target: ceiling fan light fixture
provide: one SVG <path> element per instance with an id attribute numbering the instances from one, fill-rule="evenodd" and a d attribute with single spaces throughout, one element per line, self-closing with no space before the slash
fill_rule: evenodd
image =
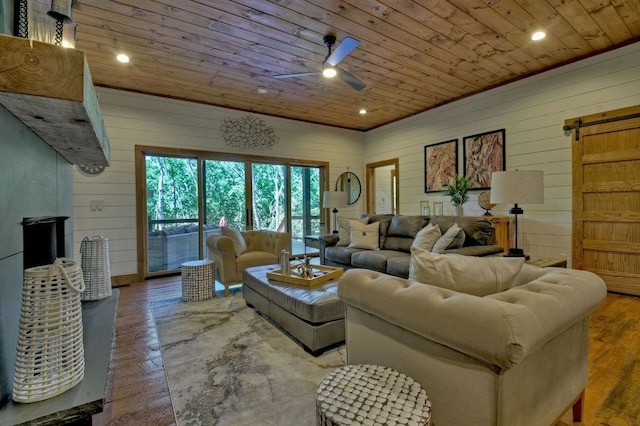
<path id="1" fill-rule="evenodd" d="M 325 78 L 332 78 L 336 76 L 337 75 L 337 71 L 334 67 L 328 66 L 326 67 L 324 67 L 322 73 Z"/>
<path id="2" fill-rule="evenodd" d="M 365 115 L 367 114 L 367 110 L 365 108 L 361 108 L 359 111 L 360 116 L 361 115 Z"/>

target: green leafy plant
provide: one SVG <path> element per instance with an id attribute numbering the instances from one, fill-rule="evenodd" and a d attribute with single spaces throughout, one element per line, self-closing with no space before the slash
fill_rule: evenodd
<path id="1" fill-rule="evenodd" d="M 457 207 L 461 207 L 468 199 L 468 195 L 467 193 L 469 189 L 471 181 L 469 177 L 456 175 L 451 181 L 443 183 L 446 188 L 446 193 L 451 199 L 452 204 Z"/>

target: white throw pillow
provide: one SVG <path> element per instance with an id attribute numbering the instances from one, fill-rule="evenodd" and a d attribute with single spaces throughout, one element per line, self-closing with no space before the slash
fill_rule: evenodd
<path id="1" fill-rule="evenodd" d="M 368 218 L 358 219 L 352 219 L 341 217 L 337 217 L 338 227 L 338 232 L 339 240 L 336 245 L 339 246 L 348 246 L 350 243 L 350 221 L 356 221 L 365 224 L 368 222 Z"/>
<path id="2" fill-rule="evenodd" d="M 349 247 L 356 248 L 376 250 L 379 250 L 379 222 L 376 222 L 366 225 L 358 221 L 351 221 L 350 226 L 350 241 Z"/>
<path id="3" fill-rule="evenodd" d="M 416 235 L 411 247 L 417 247 L 426 250 L 431 251 L 433 247 L 438 240 L 442 235 L 439 226 L 431 224 L 429 224 L 420 230 Z"/>
<path id="4" fill-rule="evenodd" d="M 477 296 L 484 296 L 504 291 L 510 288 L 524 263 L 524 258 L 490 257 L 478 257 L 453 254 L 437 254 L 418 248 L 411 248 L 412 253 L 410 263 L 409 280 L 445 288 L 452 290 Z"/>
<path id="5" fill-rule="evenodd" d="M 452 248 L 459 248 L 463 246 L 465 237 L 464 232 L 461 226 L 455 223 L 438 239 L 431 250 L 434 253 L 444 253 L 447 249 Z"/>
<path id="6" fill-rule="evenodd" d="M 222 235 L 229 237 L 232 241 L 234 249 L 236 256 L 239 256 L 247 251 L 247 247 L 246 242 L 243 236 L 240 231 L 235 229 L 226 227 L 222 227 Z"/>

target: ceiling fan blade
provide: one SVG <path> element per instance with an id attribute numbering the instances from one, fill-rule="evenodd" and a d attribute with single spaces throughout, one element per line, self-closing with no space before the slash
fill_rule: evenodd
<path id="1" fill-rule="evenodd" d="M 341 42 L 335 49 L 331 54 L 324 62 L 334 67 L 339 63 L 350 53 L 359 45 L 359 41 L 354 38 L 347 36 Z"/>
<path id="2" fill-rule="evenodd" d="M 366 84 L 356 77 L 348 72 L 340 69 L 339 68 L 338 73 L 341 79 L 358 91 L 363 90 L 366 86 Z"/>
<path id="3" fill-rule="evenodd" d="M 274 75 L 273 78 L 280 79 L 308 76 L 315 75 L 319 75 L 321 71 L 312 71 L 314 72 L 310 72 L 294 73 L 288 74 Z"/>

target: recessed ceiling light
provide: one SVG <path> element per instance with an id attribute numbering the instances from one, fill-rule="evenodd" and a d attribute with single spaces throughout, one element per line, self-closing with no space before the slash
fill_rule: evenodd
<path id="1" fill-rule="evenodd" d="M 533 33 L 530 40 L 537 41 L 541 40 L 546 37 L 546 33 L 542 31 L 538 31 L 534 33 Z"/>
<path id="2" fill-rule="evenodd" d="M 258 87 L 257 92 L 260 94 L 266 94 L 268 93 L 268 89 L 264 87 Z"/>
<path id="3" fill-rule="evenodd" d="M 365 108 L 361 108 L 359 111 L 360 116 L 361 115 L 363 115 L 367 114 L 367 110 Z"/>
<path id="4" fill-rule="evenodd" d="M 327 78 L 332 78 L 336 76 L 337 74 L 337 72 L 335 68 L 328 66 L 330 67 L 325 67 L 322 72 L 323 76 Z"/>
<path id="5" fill-rule="evenodd" d="M 116 56 L 116 58 L 117 60 L 122 63 L 127 63 L 129 62 L 129 58 L 128 55 L 121 53 Z"/>

